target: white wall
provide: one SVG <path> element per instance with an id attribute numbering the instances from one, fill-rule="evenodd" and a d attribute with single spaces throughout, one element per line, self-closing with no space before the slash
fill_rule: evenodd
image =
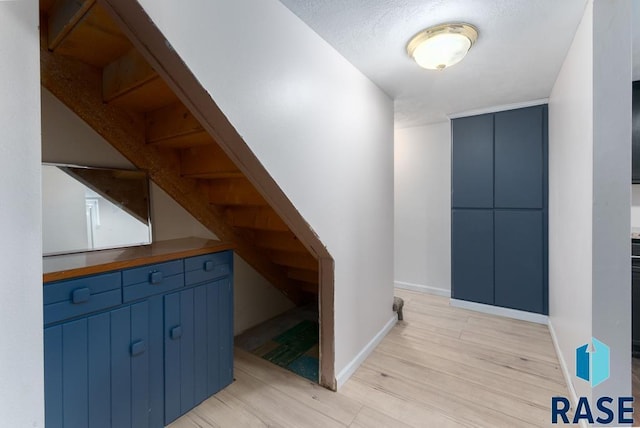
<path id="1" fill-rule="evenodd" d="M 42 159 L 47 162 L 68 163 L 101 167 L 132 168 L 131 164 L 100 136 L 51 94 L 43 88 L 42 93 Z M 294 307 L 294 304 L 240 258 L 234 255 L 234 333 L 237 334 Z M 214 235 L 180 206 L 159 187 L 152 183 L 151 188 L 151 203 L 152 229 L 154 240 L 167 240 L 194 236 L 212 239 L 218 239 Z"/>
<path id="2" fill-rule="evenodd" d="M 592 335 L 611 346 L 612 354 L 612 377 L 595 391 L 600 395 L 630 395 L 630 276 L 629 259 L 630 111 L 629 89 L 630 85 L 629 36 L 624 32 L 629 29 L 628 10 L 629 3 L 624 0 L 595 0 L 588 3 L 581 23 L 553 88 L 549 101 L 549 287 L 550 323 L 560 349 L 560 356 L 577 395 L 591 397 L 592 391 L 588 384 L 575 378 L 575 348 L 589 341 Z"/>
<path id="3" fill-rule="evenodd" d="M 140 0 L 144 8 L 294 204 L 316 232 L 335 259 L 336 372 L 344 369 L 392 317 L 391 306 L 393 291 L 393 105 L 387 96 L 277 0 L 194 0 L 186 9 L 182 3 L 169 0 Z"/>
<path id="4" fill-rule="evenodd" d="M 24 0 L 15 2 L 0 2 L 0 112 L 0 269 L 2 276 L 0 291 L 0 324 L 4 333 L 0 344 L 0 425 L 8 427 L 44 427 L 42 297 L 40 159 L 40 114 L 38 2 L 34 0 Z"/>
<path id="5" fill-rule="evenodd" d="M 630 241 L 631 125 L 631 84 L 632 80 L 631 37 L 631 0 L 595 0 L 593 15 L 593 147 L 593 276 L 593 335 L 611 347 L 611 372 L 609 380 L 596 387 L 593 396 L 631 396 L 631 278 Z"/>
<path id="6" fill-rule="evenodd" d="M 401 129 L 396 129 L 394 137 L 394 174 L 395 268 L 394 272 L 395 286 L 446 295 L 450 295 L 451 285 L 451 136 L 450 121 L 425 126 Z"/>

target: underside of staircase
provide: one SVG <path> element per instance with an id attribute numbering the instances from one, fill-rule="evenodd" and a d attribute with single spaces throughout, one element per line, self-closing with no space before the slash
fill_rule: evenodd
<path id="1" fill-rule="evenodd" d="M 193 216 L 222 240 L 234 243 L 236 253 L 298 305 L 318 298 L 320 309 L 320 384 L 335 390 L 333 311 L 333 260 L 318 238 L 239 135 L 136 1 L 128 0 L 41 0 L 41 84 L 65 104 L 139 169 L 147 172 L 150 178 Z"/>

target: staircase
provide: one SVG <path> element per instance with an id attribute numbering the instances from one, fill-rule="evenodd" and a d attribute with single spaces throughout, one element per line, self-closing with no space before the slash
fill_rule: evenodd
<path id="1" fill-rule="evenodd" d="M 333 261 L 321 242 L 196 80 L 135 1 L 57 0 L 41 0 L 41 84 L 58 98 L 139 169 L 145 171 L 154 182 L 222 240 L 235 243 L 235 252 L 294 302 L 300 304 L 320 297 L 321 315 L 321 354 L 331 356 L 321 360 L 321 384 L 334 389 L 333 362 Z M 132 25 L 131 19 L 138 19 L 141 24 Z"/>

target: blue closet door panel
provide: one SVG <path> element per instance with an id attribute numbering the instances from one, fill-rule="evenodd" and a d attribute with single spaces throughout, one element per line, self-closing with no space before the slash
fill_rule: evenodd
<path id="1" fill-rule="evenodd" d="M 218 310 L 219 290 L 215 282 L 206 286 L 207 312 L 207 352 L 208 356 L 207 363 L 207 380 L 208 394 L 210 395 L 221 389 L 220 372 L 220 357 L 219 334 Z"/>
<path id="2" fill-rule="evenodd" d="M 63 428 L 63 363 L 62 326 L 56 326 L 44 329 L 44 375 L 45 397 L 45 422 L 47 428 Z"/>
<path id="3" fill-rule="evenodd" d="M 527 108 L 500 112 L 495 114 L 495 208 L 543 208 L 543 175 L 544 171 L 543 132 L 543 105 Z"/>
<path id="4" fill-rule="evenodd" d="M 493 114 L 461 118 L 452 120 L 452 207 L 458 207 L 493 208 L 493 173 L 494 163 L 493 146 Z"/>
<path id="5" fill-rule="evenodd" d="M 110 317 L 108 312 L 100 315 L 90 317 L 88 320 L 88 364 L 89 382 L 88 386 L 89 390 L 88 396 L 89 402 L 89 428 L 111 428 L 111 383 L 110 342 Z"/>
<path id="6" fill-rule="evenodd" d="M 180 334 L 182 330 L 180 316 L 180 293 L 174 293 L 164 297 L 164 304 L 165 312 L 164 317 L 165 381 L 164 391 L 165 395 L 165 424 L 168 424 L 176 419 L 181 415 L 180 394 L 181 372 L 180 374 L 181 361 L 180 348 L 181 336 Z"/>
<path id="7" fill-rule="evenodd" d="M 493 221 L 493 210 L 469 210 L 453 209 L 452 214 L 452 298 L 488 304 L 494 304 L 494 251 L 493 244 L 494 234 Z"/>
<path id="8" fill-rule="evenodd" d="M 142 302 L 131 306 L 131 341 L 130 348 L 131 358 L 131 373 L 132 381 L 131 385 L 132 399 L 132 414 L 131 425 L 135 428 L 149 428 L 149 422 L 150 403 L 149 398 L 149 354 L 148 350 L 149 334 L 149 308 L 148 302 Z"/>
<path id="9" fill-rule="evenodd" d="M 112 377 L 111 404 L 112 402 L 111 412 L 112 426 L 122 428 L 131 427 L 131 376 L 130 351 L 131 337 L 130 328 L 131 322 L 130 307 L 125 307 L 111 312 L 111 367 Z"/>
<path id="10" fill-rule="evenodd" d="M 530 210 L 525 211 L 509 210 L 495 211 L 495 252 L 496 256 L 495 275 L 495 304 L 501 306 L 521 310 L 539 313 L 543 313 L 544 309 L 543 240 L 543 212 Z"/>
<path id="11" fill-rule="evenodd" d="M 63 420 L 65 428 L 86 428 L 88 424 L 88 384 L 87 319 L 83 319 L 63 325 L 63 395 Z"/>
<path id="12" fill-rule="evenodd" d="M 219 318 L 220 362 L 221 372 L 220 376 L 221 382 L 221 388 L 231 383 L 233 379 L 233 312 L 232 289 L 231 278 L 227 278 L 216 283 L 219 289 Z"/>
<path id="13" fill-rule="evenodd" d="M 181 406 L 181 414 L 188 412 L 195 404 L 194 388 L 195 384 L 194 362 L 194 293 L 193 289 L 189 289 L 180 293 L 181 304 L 180 313 L 182 328 L 182 334 L 180 352 L 180 370 L 181 376 L 180 380 Z"/>
<path id="14" fill-rule="evenodd" d="M 149 368 L 149 399 L 150 403 L 149 426 L 153 428 L 164 426 L 164 329 L 164 317 L 163 296 L 154 296 L 148 300 L 149 304 L 149 344 L 148 348 Z"/>
<path id="15" fill-rule="evenodd" d="M 200 403 L 208 397 L 207 380 L 207 308 L 207 286 L 200 286 L 194 289 L 194 369 L 195 375 L 194 384 L 195 404 Z"/>

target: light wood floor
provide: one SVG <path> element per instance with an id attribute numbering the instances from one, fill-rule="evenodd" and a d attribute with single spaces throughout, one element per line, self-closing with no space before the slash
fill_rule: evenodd
<path id="1" fill-rule="evenodd" d="M 405 321 L 398 323 L 348 382 L 335 394 L 237 348 L 235 358 L 235 382 L 172 424 L 170 428 L 216 427 L 376 427 L 507 427 L 550 426 L 550 405 L 552 396 L 569 396 L 546 326 L 481 314 L 448 306 L 448 299 L 396 289 L 396 294 L 405 299 Z"/>

